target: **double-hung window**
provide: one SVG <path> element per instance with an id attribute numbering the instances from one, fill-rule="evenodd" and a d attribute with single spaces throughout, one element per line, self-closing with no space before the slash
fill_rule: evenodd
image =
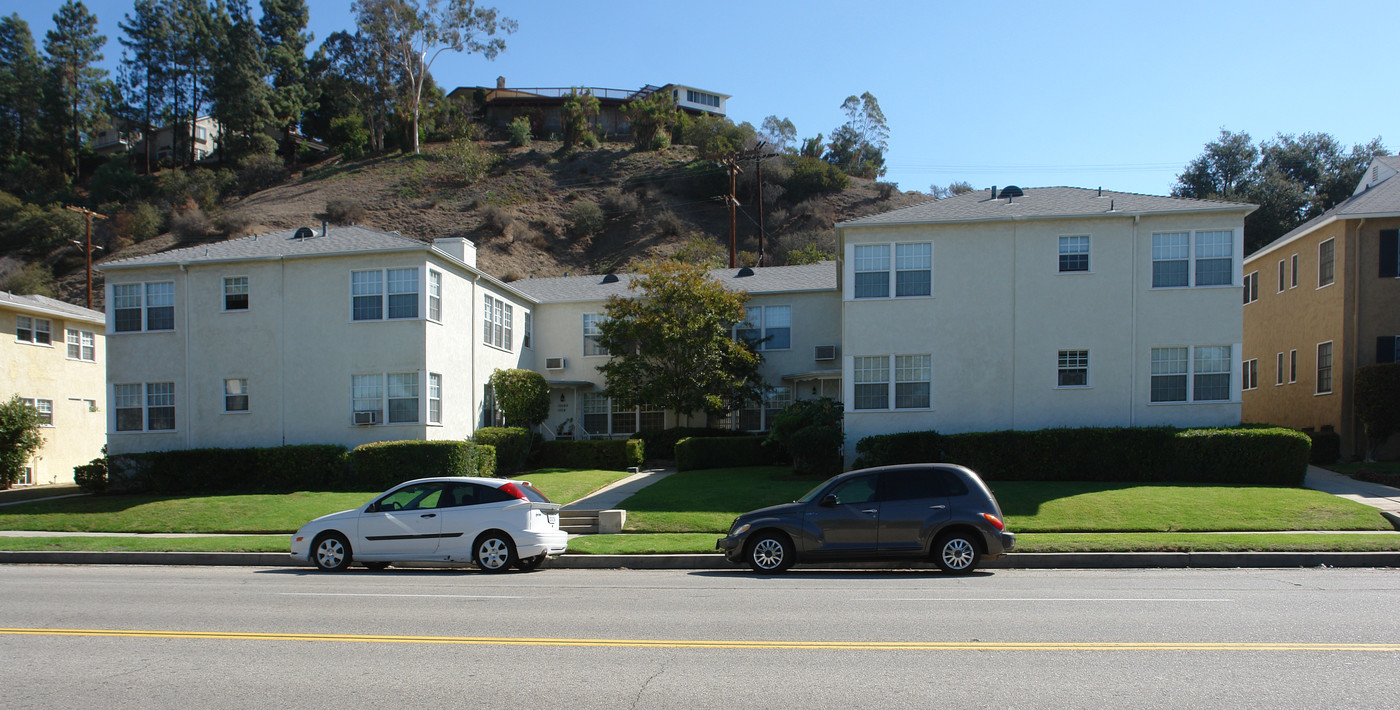
<path id="1" fill-rule="evenodd" d="M 176 428 L 175 387 L 173 382 L 153 383 L 115 384 L 113 392 L 117 431 L 171 431 Z"/>
<path id="2" fill-rule="evenodd" d="M 382 421 L 383 403 L 383 376 L 379 374 L 368 374 L 364 375 L 352 375 L 352 411 L 356 413 L 366 413 L 374 421 Z"/>
<path id="3" fill-rule="evenodd" d="M 860 410 L 889 409 L 889 356 L 865 356 L 853 358 L 854 372 L 854 409 Z"/>
<path id="4" fill-rule="evenodd" d="M 1318 288 L 1332 284 L 1335 280 L 1335 239 L 1329 239 L 1319 244 L 1318 277 Z"/>
<path id="5" fill-rule="evenodd" d="M 26 398 L 22 398 L 22 402 L 35 409 L 39 416 L 41 426 L 48 427 L 53 427 L 53 401 L 48 399 Z"/>
<path id="6" fill-rule="evenodd" d="M 1285 366 L 1284 353 L 1280 352 L 1276 354 L 1276 386 L 1285 384 Z"/>
<path id="7" fill-rule="evenodd" d="M 930 407 L 931 395 L 931 355 L 896 355 L 895 360 L 895 401 L 894 405 L 896 409 L 921 409 Z"/>
<path id="8" fill-rule="evenodd" d="M 890 245 L 856 245 L 854 249 L 854 297 L 858 299 L 863 298 L 884 298 L 889 296 Z"/>
<path id="9" fill-rule="evenodd" d="M 600 344 L 601 333 L 600 324 L 606 317 L 601 314 L 583 314 L 583 356 L 605 356 L 610 353 Z"/>
<path id="10" fill-rule="evenodd" d="M 249 307 L 249 278 L 245 276 L 238 277 L 227 277 L 223 278 L 224 298 L 224 311 L 246 311 Z"/>
<path id="11" fill-rule="evenodd" d="M 896 296 L 931 296 L 932 258 L 932 243 L 895 244 L 896 276 Z"/>
<path id="12" fill-rule="evenodd" d="M 379 320 L 383 319 L 383 296 L 382 273 L 379 269 L 370 271 L 355 271 L 351 272 L 352 292 L 352 319 L 356 321 Z"/>
<path id="13" fill-rule="evenodd" d="M 49 319 L 35 318 L 27 316 L 17 316 L 16 339 L 21 342 L 43 345 L 52 345 L 52 323 Z"/>
<path id="14" fill-rule="evenodd" d="M 508 350 L 512 349 L 513 335 L 513 308 L 511 304 L 489 295 L 484 295 L 483 322 L 483 343 Z"/>
<path id="15" fill-rule="evenodd" d="M 116 431 L 140 431 L 144 429 L 143 423 L 142 384 L 114 384 L 113 406 L 115 413 Z"/>
<path id="16" fill-rule="evenodd" d="M 1285 260 L 1280 259 L 1278 262 L 1278 270 L 1277 293 L 1282 293 L 1286 288 L 1287 269 Z"/>
<path id="17" fill-rule="evenodd" d="M 1231 394 L 1232 346 L 1156 347 L 1151 350 L 1151 376 L 1150 401 L 1155 403 L 1192 401 L 1196 402 L 1229 401 Z"/>
<path id="18" fill-rule="evenodd" d="M 1178 231 L 1152 234 L 1152 288 L 1228 285 L 1233 283 L 1233 230 Z"/>
<path id="19" fill-rule="evenodd" d="M 388 302 L 387 319 L 413 319 L 418 317 L 419 299 L 419 288 L 418 267 L 386 269 Z"/>
<path id="20" fill-rule="evenodd" d="M 439 424 L 442 422 L 442 398 L 441 387 L 442 389 L 441 375 L 437 373 L 429 373 L 428 380 L 428 423 Z"/>
<path id="21" fill-rule="evenodd" d="M 115 332 L 137 332 L 142 330 L 142 298 L 141 294 L 142 284 L 115 284 L 112 288 L 113 297 L 112 304 L 114 315 Z"/>
<path id="22" fill-rule="evenodd" d="M 1190 253 L 1190 234 L 1186 232 L 1178 233 L 1161 233 L 1152 235 L 1153 288 L 1184 287 L 1189 285 Z"/>
<path id="23" fill-rule="evenodd" d="M 1057 387 L 1088 387 L 1089 355 L 1089 350 L 1059 350 L 1058 355 Z"/>
<path id="24" fill-rule="evenodd" d="M 532 348 L 533 315 L 531 311 L 524 311 L 523 316 L 522 348 Z"/>
<path id="25" fill-rule="evenodd" d="M 1258 385 L 1258 358 L 1248 360 L 1243 363 L 1242 384 L 1242 390 L 1248 390 L 1256 389 Z"/>
<path id="26" fill-rule="evenodd" d="M 621 407 L 602 394 L 589 392 L 583 394 L 582 404 L 583 418 L 583 428 L 589 435 L 613 435 L 630 434 L 640 431 L 660 430 L 664 428 L 664 411 L 651 406 L 631 407 Z"/>
<path id="27" fill-rule="evenodd" d="M 386 421 L 391 424 L 416 423 L 420 421 L 419 410 L 419 372 L 352 375 L 352 411 L 356 413 L 368 413 L 372 421 Z M 387 417 L 381 420 L 381 412 L 387 412 Z"/>
<path id="28" fill-rule="evenodd" d="M 1289 383 L 1296 383 L 1297 379 L 1298 360 L 1297 355 L 1297 350 L 1290 350 L 1289 357 Z"/>
<path id="29" fill-rule="evenodd" d="M 1195 269 L 1195 286 L 1226 285 L 1233 283 L 1233 233 L 1230 229 L 1221 231 L 1199 231 L 1195 233 L 1196 250 Z"/>
<path id="30" fill-rule="evenodd" d="M 745 431 L 766 431 L 770 429 L 777 414 L 792 404 L 792 388 L 784 386 L 778 386 L 772 388 L 764 394 L 761 402 L 751 404 L 739 412 L 738 423 L 738 429 Z"/>
<path id="31" fill-rule="evenodd" d="M 115 332 L 131 332 L 173 330 L 175 305 L 174 281 L 112 285 Z"/>
<path id="32" fill-rule="evenodd" d="M 1244 304 L 1248 304 L 1258 300 L 1258 294 L 1259 272 L 1255 271 L 1245 276 L 1244 279 L 1243 292 Z"/>
<path id="33" fill-rule="evenodd" d="M 1320 394 L 1327 394 L 1333 391 L 1332 377 L 1333 355 L 1333 343 L 1329 341 L 1317 344 L 1316 383 L 1315 393 Z"/>
<path id="34" fill-rule="evenodd" d="M 225 413 L 249 412 L 249 394 L 247 378 L 230 378 L 224 380 L 224 409 Z"/>
<path id="35" fill-rule="evenodd" d="M 415 423 L 419 421 L 419 395 L 418 373 L 387 373 L 388 423 Z"/>
<path id="36" fill-rule="evenodd" d="M 1083 272 L 1089 271 L 1089 254 L 1090 238 L 1086 235 L 1079 236 L 1059 236 L 1059 273 Z"/>
<path id="37" fill-rule="evenodd" d="M 146 331 L 164 330 L 174 330 L 174 282 L 145 283 L 145 298 Z"/>
<path id="38" fill-rule="evenodd" d="M 91 362 L 95 362 L 95 336 L 92 332 L 75 329 L 65 329 L 65 337 L 67 349 L 67 355 L 69 359 Z"/>
<path id="39" fill-rule="evenodd" d="M 734 338 L 749 343 L 754 349 L 771 350 L 786 350 L 791 348 L 791 306 L 757 306 L 746 309 L 745 320 L 734 327 Z"/>
<path id="40" fill-rule="evenodd" d="M 419 314 L 419 271 L 417 267 L 365 270 L 351 272 L 352 321 L 368 321 L 390 319 L 416 319 Z"/>
<path id="41" fill-rule="evenodd" d="M 441 272 L 429 269 L 428 274 L 428 319 L 440 322 L 442 318 L 442 276 Z"/>

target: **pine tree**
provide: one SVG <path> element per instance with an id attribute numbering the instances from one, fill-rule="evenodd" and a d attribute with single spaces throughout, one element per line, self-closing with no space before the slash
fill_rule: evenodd
<path id="1" fill-rule="evenodd" d="M 46 86 L 50 110 L 57 114 L 46 117 L 55 149 L 62 164 L 71 168 L 74 180 L 79 176 L 79 155 L 84 138 L 102 118 L 101 85 L 108 73 L 96 64 L 103 59 L 102 48 L 107 38 L 97 33 L 97 19 L 80 0 L 67 0 L 53 17 L 54 29 L 46 33 L 45 44 L 49 76 Z"/>
<path id="2" fill-rule="evenodd" d="M 195 123 L 205 113 L 209 100 L 211 62 L 217 42 L 213 12 L 204 0 L 167 0 L 162 4 L 171 18 L 172 33 L 166 71 L 171 78 L 174 101 L 171 105 L 175 129 L 172 137 L 173 151 L 176 160 L 192 164 L 197 160 L 196 148 Z"/>
<path id="3" fill-rule="evenodd" d="M 249 17 L 250 11 L 248 0 L 230 0 L 226 12 L 218 18 L 222 40 L 216 56 L 211 87 L 212 114 L 221 124 L 220 150 L 224 160 L 236 163 L 249 156 L 272 153 L 276 145 L 267 132 L 274 119 L 269 103 L 270 88 L 263 78 L 267 73 L 263 58 L 263 43 L 256 26 Z"/>
<path id="4" fill-rule="evenodd" d="M 0 163 L 4 163 L 19 154 L 28 151 L 38 133 L 37 120 L 40 104 L 42 66 L 28 24 L 16 14 L 0 18 Z"/>
<path id="5" fill-rule="evenodd" d="M 125 36 L 119 40 L 126 50 L 122 60 L 126 81 L 121 82 L 126 103 L 134 107 L 143 140 L 145 172 L 149 173 L 152 167 L 154 146 L 153 133 L 170 97 L 169 48 L 172 32 L 167 8 L 157 0 L 136 0 L 133 8 L 134 14 L 127 14 L 119 25 Z"/>
<path id="6" fill-rule="evenodd" d="M 309 15 L 305 0 L 261 0 L 262 16 L 259 27 L 266 49 L 265 61 L 271 77 L 273 90 L 268 100 L 273 118 L 273 124 L 284 133 L 284 152 L 289 153 L 295 146 L 292 136 L 303 115 L 317 106 L 309 82 L 306 49 L 315 36 L 305 31 Z"/>

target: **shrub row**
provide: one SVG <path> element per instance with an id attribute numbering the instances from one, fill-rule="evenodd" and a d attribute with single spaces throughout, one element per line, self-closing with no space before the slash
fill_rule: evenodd
<path id="1" fill-rule="evenodd" d="M 538 465 L 542 467 L 587 468 L 607 470 L 626 470 L 631 467 L 640 466 L 643 460 L 645 447 L 643 441 L 638 439 L 622 440 L 583 440 L 579 441 L 557 440 L 543 442 L 539 450 Z"/>
<path id="2" fill-rule="evenodd" d="M 1311 463 L 1322 465 L 1334 463 L 1341 458 L 1341 437 L 1336 431 L 1304 431 L 1311 441 L 1311 451 L 1309 459 Z"/>
<path id="3" fill-rule="evenodd" d="M 678 471 L 717 468 L 726 468 L 774 464 L 784 459 L 781 446 L 764 435 L 759 436 L 689 437 L 677 442 L 675 446 L 676 467 Z"/>
<path id="4" fill-rule="evenodd" d="M 676 455 L 675 448 L 678 441 L 691 437 L 727 437 L 750 436 L 750 433 L 729 429 L 690 427 L 674 427 L 669 429 L 659 430 L 652 430 L 637 432 L 634 436 L 644 442 L 647 456 L 654 459 L 674 459 Z"/>
<path id="5" fill-rule="evenodd" d="M 531 433 L 523 427 L 485 427 L 475 431 L 472 439 L 478 446 L 485 445 L 494 446 L 496 453 L 496 469 L 503 475 L 512 475 L 524 469 L 530 452 Z"/>
<path id="6" fill-rule="evenodd" d="M 298 490 L 357 490 L 386 488 L 412 478 L 442 475 L 492 475 L 496 468 L 494 447 L 466 441 L 402 441 L 365 444 L 351 451 L 337 445 L 307 445 L 237 449 L 196 449 L 115 455 L 76 468 L 75 477 L 86 490 L 128 493 L 141 492 L 278 492 Z"/>
<path id="7" fill-rule="evenodd" d="M 932 431 L 870 436 L 858 442 L 856 468 L 904 463 L 940 461 L 966 465 L 988 480 L 1160 482 L 1167 481 L 1302 486 L 1311 449 L 1307 435 L 1288 428 L 1175 429 L 1163 428 L 1113 428 L 1049 429 L 1034 431 L 1003 431 L 942 435 Z"/>

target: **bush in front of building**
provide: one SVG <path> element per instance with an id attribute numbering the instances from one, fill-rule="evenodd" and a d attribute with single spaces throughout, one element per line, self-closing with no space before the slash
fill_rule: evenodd
<path id="1" fill-rule="evenodd" d="M 1300 486 L 1306 473 L 1310 447 L 1308 436 L 1295 430 L 1275 427 L 1245 427 L 1180 430 L 1168 427 L 1141 428 L 1067 428 L 1026 431 L 999 431 L 944 435 L 932 431 L 870 436 L 857 443 L 856 468 L 907 463 L 944 462 L 967 466 L 987 480 L 1056 481 L 1189 482 Z"/>
<path id="2" fill-rule="evenodd" d="M 1400 363 L 1382 363 L 1358 368 L 1355 377 L 1355 410 L 1364 427 L 1369 440 L 1366 460 L 1374 460 L 1377 449 L 1392 436 L 1400 432 Z"/>
<path id="3" fill-rule="evenodd" d="M 485 477 L 494 477 L 497 473 L 497 456 L 495 447 L 488 444 L 476 444 L 473 455 L 473 464 L 476 476 Z"/>
<path id="4" fill-rule="evenodd" d="M 531 433 L 523 427 L 483 427 L 474 432 L 472 439 L 477 446 L 488 445 L 495 448 L 495 471 L 501 475 L 508 476 L 523 470 L 530 451 Z"/>
<path id="5" fill-rule="evenodd" d="M 114 455 L 75 468 L 75 480 L 81 470 L 86 470 L 95 486 L 98 472 L 94 467 L 101 461 L 104 469 L 102 478 L 108 491 L 115 493 L 158 492 L 262 492 L 346 489 L 348 468 L 346 448 L 335 445 L 298 445 L 294 446 L 235 449 L 209 448 Z"/>
<path id="6" fill-rule="evenodd" d="M 579 441 L 557 440 L 543 442 L 540 449 L 538 465 L 542 467 L 613 470 L 622 470 L 641 465 L 645 449 L 643 441 L 639 439 L 617 440 L 601 440 L 596 439 Z"/>
<path id="7" fill-rule="evenodd" d="M 98 494 L 104 493 L 107 489 L 107 480 L 108 470 L 107 459 L 105 455 L 94 459 L 87 464 L 78 465 L 74 469 L 74 481 L 81 489 L 89 493 Z"/>
<path id="8" fill-rule="evenodd" d="M 647 456 L 654 459 L 675 459 L 675 444 L 682 439 L 693 437 L 730 437 L 753 436 L 748 432 L 730 429 L 691 427 L 674 427 L 669 429 L 640 431 L 632 435 L 644 442 Z"/>
<path id="9" fill-rule="evenodd" d="M 1317 431 L 1303 430 L 1311 442 L 1311 451 L 1309 459 L 1310 463 L 1321 465 L 1334 463 L 1341 458 L 1341 439 L 1340 434 L 1333 430 Z"/>
<path id="10" fill-rule="evenodd" d="M 776 464 L 782 457 L 781 448 L 769 441 L 767 435 L 732 437 L 692 437 L 683 439 L 675 444 L 676 467 L 678 471 L 718 468 L 728 468 Z"/>
<path id="11" fill-rule="evenodd" d="M 386 489 L 405 481 L 419 478 L 445 476 L 478 476 L 475 445 L 472 441 L 429 441 L 412 440 L 408 441 L 377 442 L 362 444 L 349 453 L 352 485 L 361 490 L 375 490 Z"/>
<path id="12" fill-rule="evenodd" d="M 348 469 L 347 452 L 344 446 L 321 444 L 253 448 L 255 459 L 255 468 L 263 482 L 259 484 L 260 489 L 281 491 L 304 490 L 333 490 L 344 486 Z"/>
<path id="13" fill-rule="evenodd" d="M 824 398 L 796 401 L 774 416 L 768 439 L 781 447 L 792 461 L 795 472 L 804 475 L 833 475 L 841 470 L 841 448 L 844 441 L 842 426 L 843 411 L 839 403 L 830 398 Z"/>

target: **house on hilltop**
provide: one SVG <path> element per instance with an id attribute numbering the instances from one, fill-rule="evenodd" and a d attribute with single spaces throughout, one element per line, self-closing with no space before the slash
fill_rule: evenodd
<path id="1" fill-rule="evenodd" d="M 505 77 L 498 77 L 495 88 L 477 87 L 460 87 L 449 93 L 449 98 L 466 97 L 478 102 L 488 125 L 503 130 L 518 116 L 528 116 L 537 135 L 562 132 L 561 108 L 572 91 L 592 93 L 599 101 L 599 114 L 592 120 L 601 135 L 630 135 L 630 125 L 620 109 L 623 105 L 659 92 L 669 93 L 679 108 L 693 115 L 725 116 L 727 100 L 730 96 L 679 84 L 648 85 L 636 90 L 593 87 L 533 87 L 513 88 L 505 86 Z"/>
<path id="2" fill-rule="evenodd" d="M 1369 446 L 1363 428 L 1355 414 L 1355 372 L 1362 366 L 1400 361 L 1400 181 L 1400 156 L 1375 157 L 1351 197 L 1257 251 L 1245 259 L 1244 322 L 1244 356 L 1254 377 L 1244 396 L 1244 420 L 1340 434 L 1342 457 L 1365 455 Z M 1400 441 L 1392 441 L 1379 453 L 1389 459 L 1400 455 Z"/>

